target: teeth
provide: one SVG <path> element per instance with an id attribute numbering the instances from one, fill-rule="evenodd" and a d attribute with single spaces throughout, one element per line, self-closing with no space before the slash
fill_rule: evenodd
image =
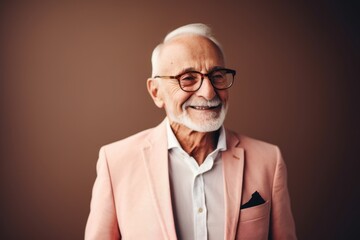
<path id="1" fill-rule="evenodd" d="M 208 107 L 204 107 L 198 106 L 200 107 L 195 107 L 195 109 L 201 110 L 210 109 Z"/>
<path id="2" fill-rule="evenodd" d="M 199 110 L 205 110 L 215 108 L 215 107 L 201 106 L 192 106 L 192 108 Z"/>

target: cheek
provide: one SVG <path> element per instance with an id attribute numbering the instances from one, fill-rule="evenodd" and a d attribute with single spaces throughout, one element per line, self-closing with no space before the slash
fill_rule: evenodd
<path id="1" fill-rule="evenodd" d="M 222 91 L 220 91 L 219 90 L 218 95 L 222 102 L 223 102 L 227 103 L 229 95 L 228 97 L 228 91 L 226 90 Z"/>
<path id="2" fill-rule="evenodd" d="M 164 90 L 166 91 L 164 95 L 166 96 L 165 106 L 168 108 L 177 109 L 181 110 L 182 108 L 183 103 L 187 101 L 191 95 L 192 94 L 187 93 L 180 89 L 178 85 L 170 85 Z"/>

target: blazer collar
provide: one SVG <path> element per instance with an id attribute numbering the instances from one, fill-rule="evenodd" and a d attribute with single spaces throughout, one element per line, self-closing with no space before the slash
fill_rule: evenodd
<path id="1" fill-rule="evenodd" d="M 154 202 L 157 214 L 164 238 L 165 239 L 176 239 L 176 234 L 171 201 L 171 195 L 168 170 L 168 155 L 165 120 L 154 129 L 148 139 L 148 141 L 142 149 L 143 157 L 147 172 L 147 179 L 148 177 L 153 202 Z"/>
<path id="2" fill-rule="evenodd" d="M 230 131 L 226 131 L 228 150 L 223 153 L 222 157 L 223 161 L 224 183 L 225 205 L 225 239 L 235 239 L 238 223 L 240 212 L 241 201 L 242 195 L 243 175 L 244 167 L 244 149 L 239 147 L 240 140 L 238 136 L 234 133 Z"/>

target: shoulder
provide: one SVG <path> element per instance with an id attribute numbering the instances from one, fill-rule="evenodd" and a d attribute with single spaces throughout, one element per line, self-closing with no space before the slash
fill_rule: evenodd
<path id="1" fill-rule="evenodd" d="M 138 149 L 147 144 L 149 138 L 154 130 L 154 128 L 150 128 L 137 133 L 120 140 L 105 145 L 100 149 L 105 152 L 107 156 L 117 156 L 120 154 L 128 154 L 137 149 Z"/>
<path id="2" fill-rule="evenodd" d="M 262 140 L 257 139 L 247 136 L 243 135 L 239 135 L 240 139 L 240 147 L 241 145 L 244 149 L 267 153 L 270 152 L 278 151 L 278 146 L 272 143 L 267 142 Z"/>
<path id="3" fill-rule="evenodd" d="M 129 145 L 135 144 L 139 145 L 139 143 L 145 142 L 147 138 L 148 140 L 149 134 L 150 136 L 154 128 L 150 128 L 139 132 L 127 137 L 111 143 L 107 144 L 102 147 L 106 149 L 107 150 L 111 150 L 123 147 Z"/>
<path id="4" fill-rule="evenodd" d="M 230 139 L 233 143 L 236 138 L 236 147 L 244 149 L 245 159 L 248 164 L 253 164 L 258 165 L 256 164 L 266 165 L 270 164 L 271 166 L 275 166 L 281 159 L 281 153 L 279 148 L 277 145 L 261 140 L 257 139 L 241 134 L 235 132 L 227 129 L 227 139 Z"/>
<path id="5" fill-rule="evenodd" d="M 155 145 L 160 142 L 161 143 L 166 143 L 166 126 L 163 121 L 162 123 L 155 127 L 148 129 L 142 131 L 130 136 L 120 140 L 103 146 L 100 151 L 102 152 L 109 161 L 123 161 L 120 159 L 134 159 L 139 158 L 142 153 L 142 149 L 151 146 Z"/>
<path id="6" fill-rule="evenodd" d="M 228 129 L 226 129 L 226 135 L 228 140 L 233 141 L 234 141 L 235 138 L 237 142 L 236 146 L 239 147 L 243 148 L 245 150 L 262 151 L 266 152 L 269 151 L 273 151 L 278 149 L 278 146 L 274 144 L 261 140 L 257 139 L 241 134 L 238 133 Z"/>

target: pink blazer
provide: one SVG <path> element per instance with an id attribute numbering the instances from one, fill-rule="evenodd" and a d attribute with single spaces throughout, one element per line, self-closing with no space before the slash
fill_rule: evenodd
<path id="1" fill-rule="evenodd" d="M 97 165 L 97 177 L 93 188 L 90 213 L 88 219 L 85 232 L 85 239 L 105 240 L 109 239 L 160 240 L 165 239 L 170 240 L 177 239 L 174 223 L 172 207 L 168 171 L 168 156 L 165 121 L 158 126 L 139 133 L 123 140 L 110 144 L 101 148 Z M 294 222 L 291 211 L 290 202 L 287 186 L 287 177 L 286 168 L 279 150 L 276 146 L 246 137 L 240 136 L 226 129 L 227 145 L 228 150 L 222 153 L 225 196 L 225 240 L 240 239 L 296 239 Z M 260 205 L 240 210 L 240 206 L 248 201 L 255 190 L 259 192 L 266 202 Z"/>

